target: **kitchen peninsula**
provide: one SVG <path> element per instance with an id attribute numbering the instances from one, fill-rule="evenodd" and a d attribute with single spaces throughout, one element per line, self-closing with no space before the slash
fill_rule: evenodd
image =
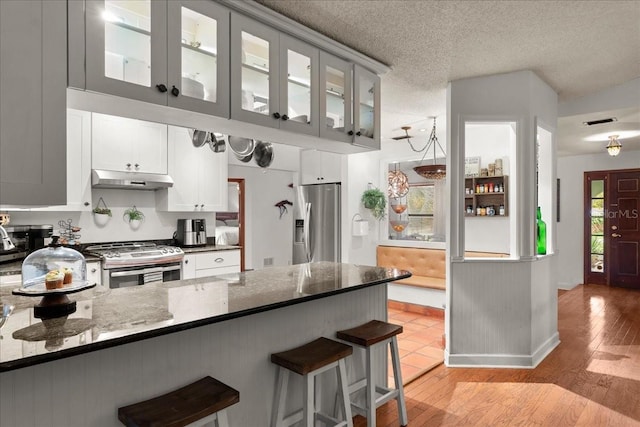
<path id="1" fill-rule="evenodd" d="M 117 407 L 164 393 L 209 374 L 240 391 L 240 403 L 229 410 L 229 416 L 234 425 L 268 425 L 276 371 L 268 359 L 271 353 L 296 346 L 321 336 L 334 337 L 337 330 L 352 327 L 372 319 L 386 320 L 387 282 L 409 277 L 409 272 L 368 266 L 323 262 L 252 271 L 243 273 L 109 290 L 91 289 L 70 296 L 77 304 L 77 311 L 61 324 L 46 328 L 41 320 L 33 317 L 33 307 L 39 299 L 11 295 L 10 288 L 0 289 L 0 302 L 13 305 L 15 309 L 2 325 L 0 345 L 0 425 L 118 426 L 116 411 Z M 385 363 L 380 359 L 380 376 L 384 375 Z"/>

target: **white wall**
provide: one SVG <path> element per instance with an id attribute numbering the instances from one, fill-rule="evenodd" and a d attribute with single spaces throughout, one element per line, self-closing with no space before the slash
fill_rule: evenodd
<path id="1" fill-rule="evenodd" d="M 558 261 L 557 278 L 557 287 L 563 289 L 569 289 L 583 282 L 583 225 L 583 190 L 584 171 L 610 170 L 632 168 L 640 168 L 640 151 L 622 151 L 618 157 L 611 157 L 605 152 L 603 147 L 603 154 L 559 157 L 557 161 L 557 175 L 560 180 L 560 221 L 557 228 Z"/>
<path id="2" fill-rule="evenodd" d="M 281 218 L 279 208 L 274 205 L 281 200 L 288 200 L 295 203 L 295 190 L 288 185 L 296 182 L 297 176 L 296 172 L 279 170 L 271 168 L 265 169 L 249 166 L 237 166 L 229 165 L 229 178 L 245 178 L 245 269 L 260 269 L 264 267 L 265 258 L 273 258 L 273 266 L 290 265 L 292 256 L 293 228 L 293 207 L 288 205 L 288 211 Z"/>
<path id="3" fill-rule="evenodd" d="M 155 193 L 151 191 L 111 189 L 94 189 L 91 194 L 94 208 L 101 196 L 112 211 L 113 216 L 105 226 L 101 227 L 95 224 L 92 212 L 51 212 L 47 211 L 31 212 L 16 211 L 11 213 L 11 224 L 52 224 L 54 228 L 54 234 L 58 234 L 59 230 L 58 221 L 71 219 L 73 224 L 83 228 L 79 233 L 81 243 L 171 239 L 176 228 L 178 218 L 204 218 L 207 223 L 207 230 L 208 236 L 214 236 L 215 218 L 213 213 L 178 213 L 156 212 L 155 207 Z M 138 230 L 133 231 L 123 217 L 124 211 L 134 205 L 145 214 L 145 220 Z"/>

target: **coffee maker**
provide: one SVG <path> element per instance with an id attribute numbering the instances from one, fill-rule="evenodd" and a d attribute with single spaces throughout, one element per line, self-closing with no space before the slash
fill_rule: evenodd
<path id="1" fill-rule="evenodd" d="M 49 239 L 53 233 L 53 225 L 9 225 L 11 226 L 0 227 L 0 238 L 3 242 L 0 246 L 0 262 L 9 262 L 23 259 L 30 253 L 36 250 L 44 247 L 49 243 Z"/>
<path id="2" fill-rule="evenodd" d="M 205 219 L 177 219 L 177 230 L 175 238 L 178 246 L 184 247 L 205 246 L 207 242 L 206 227 L 206 223 Z"/>

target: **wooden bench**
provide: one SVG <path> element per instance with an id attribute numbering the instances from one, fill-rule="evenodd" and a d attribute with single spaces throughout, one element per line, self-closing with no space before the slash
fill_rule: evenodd
<path id="1" fill-rule="evenodd" d="M 392 282 L 396 284 L 443 290 L 446 290 L 446 251 L 441 249 L 388 246 L 377 246 L 377 266 L 407 270 L 413 274 L 410 278 Z M 471 257 L 508 257 L 507 254 L 500 253 L 478 252 L 466 252 L 464 256 Z"/>

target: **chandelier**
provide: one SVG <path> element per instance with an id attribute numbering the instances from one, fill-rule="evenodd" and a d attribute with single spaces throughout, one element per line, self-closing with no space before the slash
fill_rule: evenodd
<path id="1" fill-rule="evenodd" d="M 424 152 L 422 159 L 420 161 L 421 164 L 432 148 L 433 160 L 433 164 L 414 167 L 414 171 L 421 176 L 427 179 L 434 180 L 440 180 L 446 178 L 446 164 L 437 164 L 436 148 L 439 148 L 442 153 L 446 156 L 446 153 L 440 144 L 436 135 L 436 117 L 433 117 L 433 126 L 428 141 L 423 148 L 417 150 L 411 142 L 408 131 L 411 127 L 402 127 L 406 135 L 397 139 L 407 139 L 408 142 L 411 148 L 414 152 Z"/>
<path id="2" fill-rule="evenodd" d="M 609 142 L 606 148 L 609 155 L 612 156 L 616 156 L 620 153 L 622 146 L 622 145 L 618 140 L 619 135 L 613 135 L 609 136 Z"/>
<path id="3" fill-rule="evenodd" d="M 392 198 L 399 198 L 403 197 L 407 194 L 409 190 L 409 186 L 408 177 L 402 171 L 398 170 L 398 163 L 395 163 L 395 171 L 388 171 L 388 196 Z"/>

